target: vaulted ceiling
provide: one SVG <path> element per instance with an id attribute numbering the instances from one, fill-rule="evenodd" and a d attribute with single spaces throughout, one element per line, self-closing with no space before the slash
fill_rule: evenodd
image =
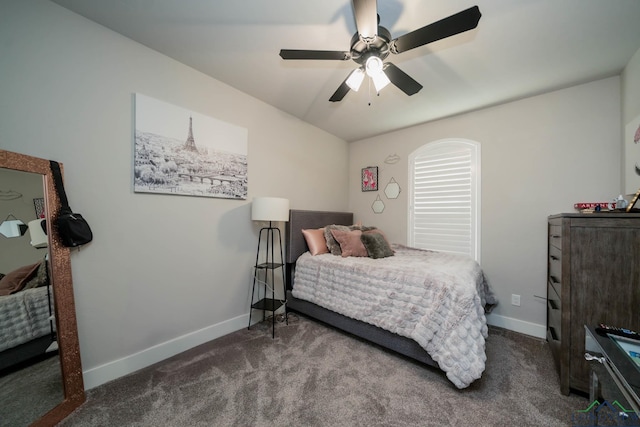
<path id="1" fill-rule="evenodd" d="M 475 29 L 387 58 L 424 87 L 416 95 L 408 96 L 392 84 L 378 94 L 365 82 L 358 92 L 349 91 L 341 102 L 328 102 L 331 96 L 357 64 L 350 60 L 283 60 L 279 55 L 280 48 L 348 51 L 356 27 L 351 2 L 347 0 L 185 0 L 51 0 L 62 6 L 316 126 L 347 141 L 353 141 L 410 126 L 618 74 L 640 47 L 640 0 L 377 0 L 380 25 L 388 29 L 394 38 L 475 5 L 483 15 Z"/>

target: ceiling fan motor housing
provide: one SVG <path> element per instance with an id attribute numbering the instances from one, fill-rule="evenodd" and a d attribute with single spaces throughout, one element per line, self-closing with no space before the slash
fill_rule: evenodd
<path id="1" fill-rule="evenodd" d="M 390 51 L 389 44 L 391 40 L 391 34 L 387 29 L 381 26 L 378 26 L 377 35 L 370 40 L 365 40 L 356 32 L 351 40 L 351 47 L 350 51 L 351 57 L 355 62 L 361 65 L 364 65 L 369 57 L 375 56 L 383 60 L 389 55 Z"/>

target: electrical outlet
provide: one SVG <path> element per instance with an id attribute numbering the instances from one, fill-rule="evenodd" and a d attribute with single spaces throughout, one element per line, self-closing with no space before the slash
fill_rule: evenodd
<path id="1" fill-rule="evenodd" d="M 514 294 L 512 294 L 511 299 L 511 301 L 512 305 L 516 306 L 520 306 L 521 304 L 520 299 L 520 295 Z"/>

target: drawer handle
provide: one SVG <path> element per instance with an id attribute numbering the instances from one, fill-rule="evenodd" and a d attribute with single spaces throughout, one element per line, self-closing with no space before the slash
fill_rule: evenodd
<path id="1" fill-rule="evenodd" d="M 549 331 L 553 340 L 556 341 L 558 341 L 558 338 L 554 327 L 550 326 L 549 329 Z"/>
<path id="2" fill-rule="evenodd" d="M 552 282 L 555 283 L 560 283 L 560 282 L 555 276 L 551 275 L 549 276 Z"/>
<path id="3" fill-rule="evenodd" d="M 559 308 L 560 307 L 556 304 L 555 300 L 549 299 L 548 302 L 550 307 L 554 310 L 558 310 Z"/>
<path id="4" fill-rule="evenodd" d="M 561 238 L 561 236 L 559 235 L 551 235 L 552 238 Z"/>
<path id="5" fill-rule="evenodd" d="M 559 258 L 554 255 L 551 255 L 550 258 L 555 261 L 559 260 Z"/>
<path id="6" fill-rule="evenodd" d="M 605 357 L 601 357 L 595 356 L 589 353 L 585 353 L 584 356 L 584 358 L 588 361 L 596 361 L 602 364 L 604 364 L 605 360 Z"/>

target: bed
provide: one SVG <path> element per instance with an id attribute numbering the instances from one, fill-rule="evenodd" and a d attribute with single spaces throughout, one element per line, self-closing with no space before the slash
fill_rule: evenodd
<path id="1" fill-rule="evenodd" d="M 353 213 L 292 210 L 286 228 L 287 247 L 286 252 L 287 310 L 305 315 L 415 360 L 441 369 L 456 387 L 465 388 L 481 376 L 485 365 L 485 339 L 487 335 L 485 312 L 498 303 L 478 264 L 469 258 L 412 248 L 390 243 L 393 255 L 375 259 L 365 256 L 339 256 L 329 253 L 312 255 L 302 230 L 318 230 L 330 225 L 353 226 Z M 427 273 L 422 270 L 429 266 Z"/>
<path id="2" fill-rule="evenodd" d="M 55 330 L 52 318 L 53 308 L 53 299 L 50 289 L 47 261 L 43 259 L 39 262 L 23 266 L 6 274 L 0 274 L 0 329 L 0 371 L 13 367 L 26 361 L 46 354 L 55 340 Z"/>

